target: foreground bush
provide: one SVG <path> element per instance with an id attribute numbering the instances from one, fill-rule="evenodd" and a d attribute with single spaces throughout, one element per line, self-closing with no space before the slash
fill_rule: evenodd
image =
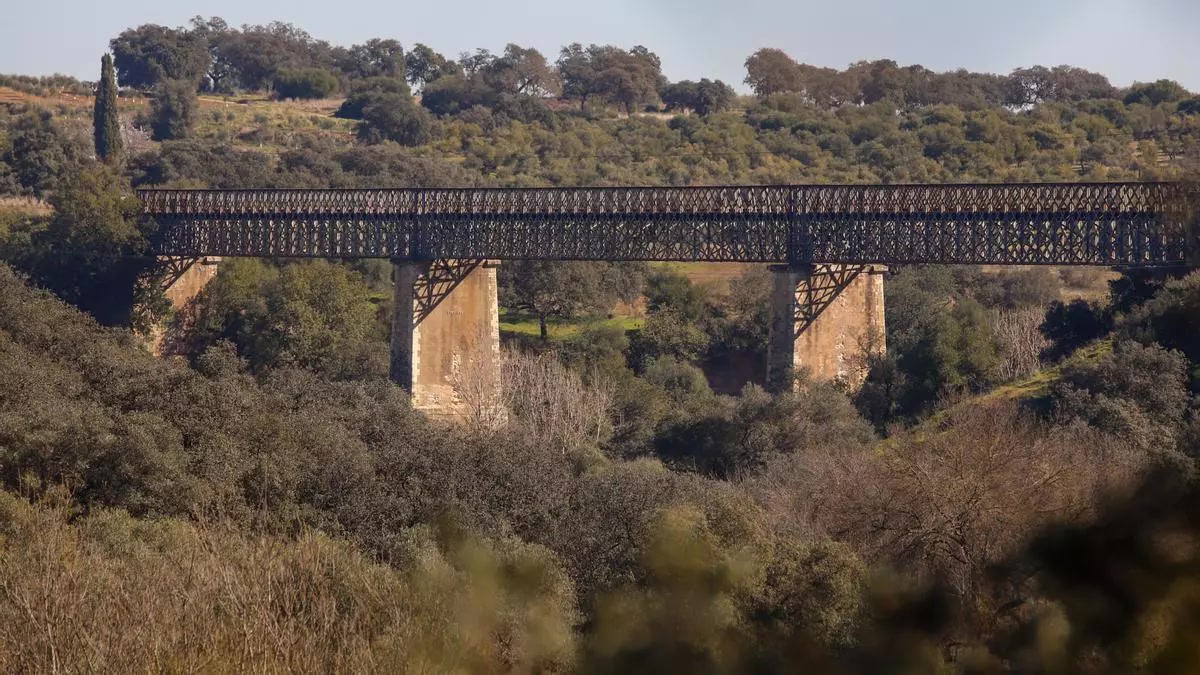
<path id="1" fill-rule="evenodd" d="M 243 535 L 227 528 L 197 526 L 175 520 L 139 521 L 119 511 L 98 510 L 72 524 L 69 508 L 49 500 L 35 506 L 4 491 L 0 498 L 0 665 L 5 672 L 542 672 L 560 670 L 574 658 L 572 585 L 543 549 L 512 543 L 493 545 L 476 540 L 447 538 L 440 546 L 425 530 L 410 531 L 405 543 L 406 563 L 398 569 L 373 563 L 349 546 L 315 533 L 289 539 Z"/>

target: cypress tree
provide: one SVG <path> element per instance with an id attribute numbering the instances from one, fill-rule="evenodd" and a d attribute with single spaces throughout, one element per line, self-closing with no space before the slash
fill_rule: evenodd
<path id="1" fill-rule="evenodd" d="M 95 149 L 97 157 L 106 162 L 115 160 L 121 153 L 122 145 L 117 107 L 117 91 L 112 58 L 108 53 L 102 57 L 102 72 L 95 98 L 94 115 L 94 131 Z"/>

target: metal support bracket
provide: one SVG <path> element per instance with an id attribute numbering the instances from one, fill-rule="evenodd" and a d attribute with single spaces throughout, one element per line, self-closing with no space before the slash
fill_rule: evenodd
<path id="1" fill-rule="evenodd" d="M 808 275 L 800 280 L 796 285 L 795 320 L 796 325 L 795 334 L 799 335 L 806 331 L 817 319 L 855 279 L 859 274 L 867 270 L 867 265 L 845 265 L 813 264 Z"/>
<path id="2" fill-rule="evenodd" d="M 162 274 L 159 278 L 160 287 L 163 292 L 167 291 L 176 283 L 196 264 L 202 264 L 205 258 L 201 257 L 183 257 L 172 256 L 159 258 L 165 263 Z"/>
<path id="3" fill-rule="evenodd" d="M 413 290 L 414 302 L 414 325 L 418 325 L 433 312 L 440 303 L 469 275 L 477 268 L 485 263 L 485 259 L 438 259 L 430 262 L 426 271 L 419 275 L 415 281 Z"/>

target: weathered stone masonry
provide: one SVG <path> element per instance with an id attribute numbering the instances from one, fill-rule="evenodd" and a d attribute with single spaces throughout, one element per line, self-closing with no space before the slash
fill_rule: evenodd
<path id="1" fill-rule="evenodd" d="M 483 415 L 494 418 L 500 406 L 499 370 L 500 366 L 498 296 L 496 267 L 486 263 L 475 268 L 464 278 L 423 318 L 419 316 L 415 303 L 414 288 L 420 276 L 426 272 L 428 263 L 398 260 L 394 265 L 395 293 L 391 347 L 391 379 L 411 393 L 414 407 L 438 416 L 463 417 Z"/>
<path id="2" fill-rule="evenodd" d="M 843 382 L 851 389 L 858 389 L 867 376 L 869 356 L 886 352 L 883 280 L 885 267 L 867 266 L 842 287 L 829 290 L 831 298 L 826 298 L 819 313 L 807 326 L 796 317 L 806 302 L 811 304 L 814 299 L 805 296 L 814 266 L 779 266 L 773 268 L 772 321 L 768 355 L 768 388 L 780 392 L 793 385 L 795 374 L 805 370 L 812 379 Z"/>

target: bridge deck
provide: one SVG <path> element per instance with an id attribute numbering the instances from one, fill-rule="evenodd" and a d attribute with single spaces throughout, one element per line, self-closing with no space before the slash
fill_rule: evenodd
<path id="1" fill-rule="evenodd" d="M 1186 263 L 1194 219 L 1195 188 L 1175 183 L 1084 183 L 1068 184 L 630 188 L 288 190 L 152 190 L 138 192 L 146 212 L 161 225 L 154 249 L 159 255 L 352 258 L 631 260 L 827 263 L 939 263 L 1178 266 Z"/>

